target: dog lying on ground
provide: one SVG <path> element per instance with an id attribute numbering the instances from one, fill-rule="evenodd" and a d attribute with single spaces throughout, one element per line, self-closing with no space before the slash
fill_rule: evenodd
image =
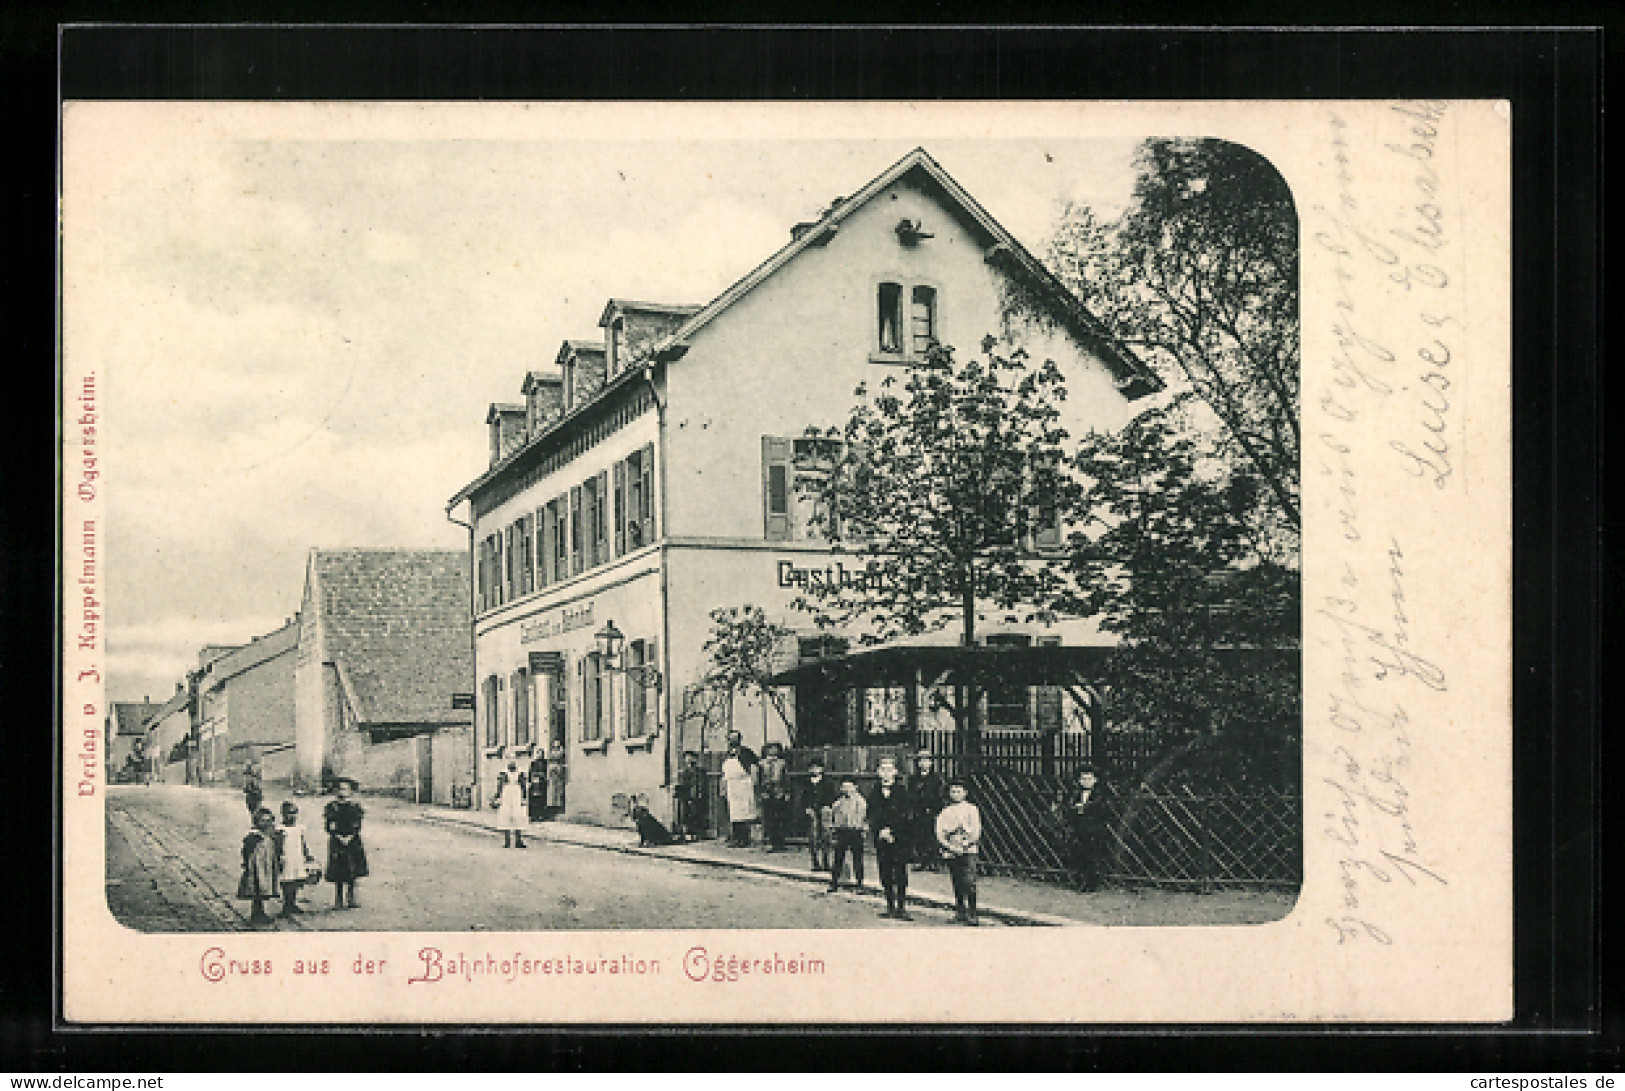
<path id="1" fill-rule="evenodd" d="M 655 847 L 673 844 L 675 840 L 669 830 L 657 819 L 652 814 L 647 807 L 640 801 L 631 808 L 630 815 L 637 828 L 640 838 L 639 847 Z"/>

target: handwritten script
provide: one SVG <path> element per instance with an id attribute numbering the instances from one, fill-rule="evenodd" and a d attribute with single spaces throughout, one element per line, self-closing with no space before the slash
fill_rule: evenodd
<path id="1" fill-rule="evenodd" d="M 1331 263 L 1333 294 L 1329 379 L 1306 405 L 1313 441 L 1308 470 L 1328 479 L 1327 503 L 1339 545 L 1335 588 L 1308 603 L 1311 634 L 1336 655 L 1337 671 L 1322 692 L 1306 694 L 1307 715 L 1330 727 L 1331 742 L 1308 773 L 1329 804 L 1309 818 L 1309 835 L 1334 843 L 1340 887 L 1336 911 L 1325 918 L 1328 940 L 1340 945 L 1394 945 L 1404 939 L 1387 911 L 1402 897 L 1449 884 L 1413 814 L 1414 748 L 1427 726 L 1412 715 L 1451 685 L 1433 650 L 1419 646 L 1406 531 L 1370 514 L 1379 499 L 1385 511 L 1403 510 L 1457 487 L 1453 389 L 1460 381 L 1461 362 L 1451 336 L 1463 328 L 1451 284 L 1460 246 L 1448 227 L 1456 217 L 1438 160 L 1441 135 L 1449 123 L 1447 103 L 1396 103 L 1376 124 L 1357 131 L 1335 110 L 1327 115 L 1328 167 L 1335 180 L 1333 204 L 1313 206 L 1308 243 Z"/>

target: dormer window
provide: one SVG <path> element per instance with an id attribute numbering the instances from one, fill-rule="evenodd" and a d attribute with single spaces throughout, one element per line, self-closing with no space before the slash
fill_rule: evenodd
<path id="1" fill-rule="evenodd" d="M 610 323 L 608 345 L 608 371 L 611 376 L 618 374 L 626 362 L 625 357 L 625 320 L 623 316 L 618 316 Z"/>
<path id="2" fill-rule="evenodd" d="M 566 413 L 572 411 L 576 402 L 577 374 L 576 359 L 571 355 L 562 364 L 564 408 Z"/>

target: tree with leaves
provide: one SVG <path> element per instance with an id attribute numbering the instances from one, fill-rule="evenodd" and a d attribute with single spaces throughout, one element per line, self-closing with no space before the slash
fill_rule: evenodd
<path id="1" fill-rule="evenodd" d="M 1073 461 L 1082 483 L 1079 530 L 1069 542 L 1077 589 L 1066 605 L 1123 638 L 1107 670 L 1113 721 L 1156 726 L 1209 777 L 1227 782 L 1289 778 L 1283 759 L 1299 736 L 1299 348 L 1296 214 L 1284 183 L 1269 164 L 1245 148 L 1215 140 L 1151 140 L 1139 148 L 1134 198 L 1119 220 L 1102 223 L 1087 210 L 1069 211 L 1050 255 L 1058 271 L 1116 337 L 1139 352 L 1169 380 L 1169 389 L 1117 434 L 1084 436 Z"/>
<path id="2" fill-rule="evenodd" d="M 792 635 L 791 630 L 768 619 L 761 607 L 748 604 L 741 607 L 716 608 L 710 612 L 711 631 L 702 649 L 707 658 L 707 666 L 699 685 L 716 696 L 715 705 L 725 711 L 730 728 L 734 697 L 741 696 L 759 701 L 776 712 L 793 744 L 794 726 L 789 716 L 782 691 L 767 681 L 775 672 L 777 652 L 781 642 Z"/>
<path id="3" fill-rule="evenodd" d="M 1212 412 L 1219 451 L 1246 464 L 1284 532 L 1294 537 L 1300 527 L 1299 474 L 1300 359 L 1297 215 L 1289 189 L 1270 163 L 1248 149 L 1223 140 L 1153 139 L 1140 146 L 1135 159 L 1138 178 L 1130 204 L 1118 220 L 1103 222 L 1086 208 L 1069 208 L 1051 248 L 1050 264 L 1112 334 L 1169 379 L 1171 389 L 1187 388 Z"/>
<path id="4" fill-rule="evenodd" d="M 857 387 L 858 402 L 844 424 L 810 432 L 810 438 L 839 441 L 834 470 L 797 486 L 816 494 L 814 523 L 837 548 L 852 546 L 855 562 L 853 578 L 813 580 L 799 602 L 825 626 L 864 625 L 864 642 L 877 643 L 957 625 L 962 646 L 975 645 L 979 614 L 987 613 L 1008 621 L 1048 620 L 1067 579 L 1065 558 L 1033 549 L 1076 503 L 1078 486 L 1069 473 L 1059 406 L 1066 396 L 1065 377 L 1052 360 L 1033 365 L 1026 352 L 988 337 L 977 355 L 961 361 L 949 346 L 933 345 L 925 356 L 871 388 Z M 960 686 L 952 709 L 967 752 L 975 753 L 980 727 L 979 692 Z"/>

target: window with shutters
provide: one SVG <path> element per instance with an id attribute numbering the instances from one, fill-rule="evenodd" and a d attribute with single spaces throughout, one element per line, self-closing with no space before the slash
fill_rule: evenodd
<path id="1" fill-rule="evenodd" d="M 790 510 L 792 445 L 788 439 L 764 436 L 762 440 L 763 460 L 763 496 L 765 523 L 764 531 L 766 539 L 772 541 L 789 541 L 794 536 Z"/>
<path id="2" fill-rule="evenodd" d="M 902 326 L 902 285 L 892 282 L 884 282 L 878 285 L 877 300 L 877 351 L 882 354 L 902 355 L 903 343 L 901 334 Z"/>
<path id="3" fill-rule="evenodd" d="M 605 740 L 604 714 L 605 710 L 605 690 L 606 674 L 602 671 L 598 653 L 592 652 L 583 656 L 580 662 L 580 669 L 582 681 L 582 704 L 583 718 L 581 730 L 581 741 L 589 743 Z"/>
<path id="4" fill-rule="evenodd" d="M 491 750 L 501 746 L 501 724 L 499 682 L 497 676 L 491 675 L 485 678 L 482 684 L 482 709 L 484 720 L 484 734 L 485 746 Z"/>
<path id="5" fill-rule="evenodd" d="M 535 588 L 535 577 L 533 520 L 531 516 L 527 515 L 522 517 L 516 525 L 516 532 L 520 546 L 519 557 L 519 595 L 530 594 Z"/>
<path id="6" fill-rule="evenodd" d="M 839 440 L 820 437 L 783 438 L 763 436 L 763 500 L 766 537 L 770 540 L 816 540 L 829 537 L 832 531 L 838 528 L 839 500 L 829 485 L 841 459 L 843 444 Z"/>
<path id="7" fill-rule="evenodd" d="M 610 560 L 609 473 L 603 470 L 592 482 L 596 498 L 596 508 L 592 525 L 594 530 L 594 564 L 602 564 Z"/>
<path id="8" fill-rule="evenodd" d="M 598 552 L 598 535 L 597 530 L 602 500 L 598 490 L 598 478 L 592 478 L 581 485 L 582 493 L 584 568 L 589 569 L 597 565 L 601 559 Z"/>
<path id="9" fill-rule="evenodd" d="M 615 556 L 624 555 L 627 551 L 627 467 L 624 460 L 615 462 L 612 469 L 613 530 Z"/>
<path id="10" fill-rule="evenodd" d="M 569 494 L 570 501 L 569 538 L 570 559 L 569 570 L 571 575 L 579 575 L 583 570 L 583 491 L 581 486 L 573 486 Z"/>
<path id="11" fill-rule="evenodd" d="M 532 740 L 531 721 L 531 690 L 528 669 L 522 668 L 513 674 L 511 681 L 513 712 L 513 745 L 517 747 L 528 746 Z"/>
<path id="12" fill-rule="evenodd" d="M 650 661 L 650 646 L 641 640 L 627 642 L 624 659 L 627 696 L 624 738 L 639 738 L 650 734 L 647 716 L 649 707 L 647 678 L 644 669 Z"/>
<path id="13" fill-rule="evenodd" d="M 636 545 L 648 544 L 656 540 L 654 470 L 654 449 L 652 444 L 647 444 L 629 460 L 629 488 L 634 492 L 631 506 L 632 522 L 628 532 Z"/>
<path id="14" fill-rule="evenodd" d="M 911 294 L 910 319 L 910 351 L 916 357 L 924 357 L 936 340 L 936 289 L 925 285 L 914 285 Z"/>
<path id="15" fill-rule="evenodd" d="M 536 588 L 543 588 L 554 582 L 551 566 L 551 531 L 548 521 L 550 510 L 549 506 L 545 505 L 536 510 L 533 516 L 534 538 L 534 563 Z"/>
<path id="16" fill-rule="evenodd" d="M 499 533 L 492 536 L 493 552 L 493 577 L 492 581 L 493 599 L 492 606 L 501 606 L 506 600 L 504 594 L 504 586 L 505 554 L 503 550 L 503 535 Z"/>
<path id="17" fill-rule="evenodd" d="M 876 338 L 872 351 L 877 362 L 898 363 L 924 358 L 939 338 L 939 292 L 936 286 L 923 283 L 906 284 L 898 281 L 885 281 L 878 284 L 876 290 Z"/>
<path id="18" fill-rule="evenodd" d="M 551 547 L 553 558 L 552 574 L 555 581 L 562 581 L 570 576 L 569 545 L 569 516 L 568 503 L 565 496 L 559 496 L 549 503 L 550 523 L 553 535 Z"/>

